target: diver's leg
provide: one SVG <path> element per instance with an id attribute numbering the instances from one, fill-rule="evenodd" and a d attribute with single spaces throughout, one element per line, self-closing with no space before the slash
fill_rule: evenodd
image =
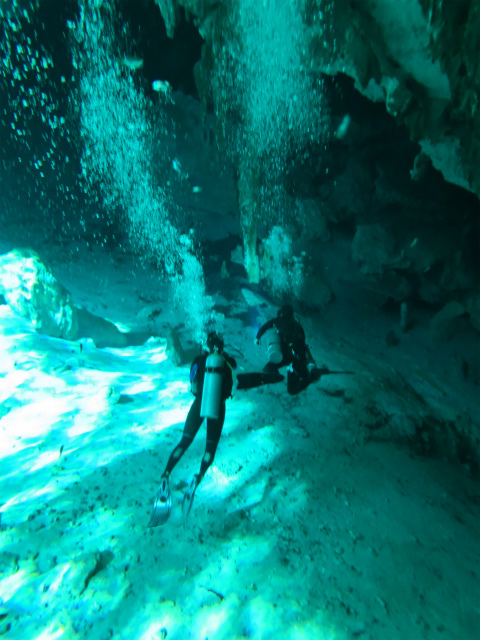
<path id="1" fill-rule="evenodd" d="M 197 485 L 200 483 L 209 467 L 213 462 L 223 428 L 225 417 L 225 402 L 222 402 L 218 419 L 215 420 L 211 419 L 207 419 L 207 435 L 205 452 L 201 464 Z"/>
<path id="2" fill-rule="evenodd" d="M 188 413 L 181 439 L 171 454 L 162 477 L 169 477 L 172 471 L 192 442 L 196 435 L 204 419 L 200 417 L 201 398 L 197 397 L 192 404 Z"/>
<path id="3" fill-rule="evenodd" d="M 225 402 L 222 402 L 218 419 L 207 419 L 207 436 L 205 452 L 201 464 L 199 473 L 194 476 L 188 489 L 185 493 L 182 510 L 183 511 L 184 525 L 186 526 L 188 516 L 192 506 L 196 489 L 202 480 L 209 467 L 213 462 L 218 444 L 222 431 L 225 418 Z"/>
<path id="4" fill-rule="evenodd" d="M 284 380 L 284 376 L 277 370 L 273 373 L 261 372 L 243 373 L 237 374 L 237 390 L 245 390 L 262 386 L 262 385 L 280 382 Z"/>
<path id="5" fill-rule="evenodd" d="M 157 493 L 152 514 L 148 526 L 153 527 L 165 524 L 170 515 L 172 507 L 172 502 L 169 484 L 169 478 L 170 474 L 197 433 L 203 419 L 200 416 L 200 403 L 196 398 L 190 409 L 185 424 L 181 441 L 175 448 L 171 454 L 164 472 L 161 477 L 160 486 Z"/>
<path id="6" fill-rule="evenodd" d="M 304 372 L 302 367 L 300 372 L 293 366 L 289 368 L 287 376 L 287 390 L 290 395 L 294 395 L 305 389 L 310 383 L 310 379 L 306 367 Z"/>
<path id="7" fill-rule="evenodd" d="M 153 527 L 165 524 L 171 514 L 172 503 L 169 484 L 169 475 L 193 440 L 203 420 L 200 416 L 200 400 L 196 398 L 189 411 L 185 424 L 181 441 L 173 450 L 161 479 L 160 486 L 157 493 L 152 514 L 148 526 Z"/>

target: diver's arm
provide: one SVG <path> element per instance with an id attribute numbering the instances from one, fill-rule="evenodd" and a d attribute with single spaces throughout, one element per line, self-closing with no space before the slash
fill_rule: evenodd
<path id="1" fill-rule="evenodd" d="M 273 328 L 275 321 L 274 319 L 267 321 L 258 331 L 256 336 L 256 340 L 258 340 L 258 342 L 267 330 Z"/>
<path id="2" fill-rule="evenodd" d="M 232 369 L 236 369 L 237 368 L 237 364 L 234 358 L 231 356 L 224 353 L 223 355 L 228 364 L 230 365 Z"/>

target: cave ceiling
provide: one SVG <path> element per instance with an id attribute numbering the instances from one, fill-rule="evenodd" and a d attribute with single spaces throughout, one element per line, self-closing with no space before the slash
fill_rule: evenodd
<path id="1" fill-rule="evenodd" d="M 480 123 L 479 111 L 480 63 L 478 52 L 478 35 L 480 31 L 480 4 L 473 0 L 331 0 L 296 0 L 305 27 L 303 31 L 305 64 L 311 72 L 333 76 L 342 73 L 353 78 L 357 90 L 371 101 L 384 104 L 388 112 L 399 124 L 407 127 L 410 135 L 447 181 L 480 195 L 480 163 L 479 159 Z M 234 39 L 229 12 L 239 9 L 239 2 L 206 0 L 156 0 L 166 25 L 167 33 L 172 38 L 183 15 L 192 20 L 204 40 L 201 68 L 196 74 L 199 93 L 205 100 L 210 99 L 209 75 L 215 54 L 230 36 Z"/>

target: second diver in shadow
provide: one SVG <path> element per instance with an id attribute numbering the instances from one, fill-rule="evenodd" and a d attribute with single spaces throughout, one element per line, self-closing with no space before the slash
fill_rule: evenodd
<path id="1" fill-rule="evenodd" d="M 276 317 L 266 322 L 258 331 L 254 342 L 258 345 L 265 334 L 269 360 L 263 370 L 269 374 L 278 374 L 281 367 L 287 366 L 287 389 L 289 394 L 294 395 L 305 389 L 312 382 L 319 379 L 321 372 L 316 365 L 306 341 L 304 329 L 294 316 L 294 311 L 291 305 L 284 305 L 278 311 Z"/>

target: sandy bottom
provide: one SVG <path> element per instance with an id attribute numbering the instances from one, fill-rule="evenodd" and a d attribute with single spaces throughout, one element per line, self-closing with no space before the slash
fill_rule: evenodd
<path id="1" fill-rule="evenodd" d="M 12 640 L 68 638 L 148 640 L 316 639 L 406 640 L 417 639 L 473 640 L 479 636 L 480 505 L 478 484 L 460 464 L 417 454 L 395 434 L 419 416 L 441 415 L 453 420 L 462 413 L 462 386 L 452 387 L 427 365 L 431 356 L 413 334 L 398 352 L 379 346 L 389 326 L 352 324 L 347 336 L 333 305 L 326 318 L 302 318 L 316 362 L 333 370 L 354 371 L 354 375 L 325 376 L 298 396 L 288 397 L 285 382 L 237 393 L 227 404 L 227 416 L 216 459 L 197 492 L 187 528 L 183 526 L 181 506 L 185 487 L 198 470 L 205 443 L 204 427 L 172 475 L 173 511 L 165 527 L 146 528 L 162 470 L 179 436 L 192 399 L 187 388 L 189 365 L 178 367 L 166 356 L 161 327 L 182 323 L 182 311 L 171 309 L 159 276 L 130 256 L 83 249 L 74 254 L 59 247 L 48 256 L 60 281 L 70 290 L 76 303 L 137 333 L 161 337 L 122 349 L 79 349 L 79 344 L 38 336 L 6 306 L 0 306 L 0 440 L 1 444 L 0 633 Z M 246 283 L 232 279 L 216 301 L 233 312 L 225 321 L 226 348 L 237 360 L 240 372 L 260 370 L 266 354 L 252 343 L 255 329 L 244 320 L 252 309 L 240 290 Z M 262 312 L 265 318 L 276 311 L 266 300 Z"/>

